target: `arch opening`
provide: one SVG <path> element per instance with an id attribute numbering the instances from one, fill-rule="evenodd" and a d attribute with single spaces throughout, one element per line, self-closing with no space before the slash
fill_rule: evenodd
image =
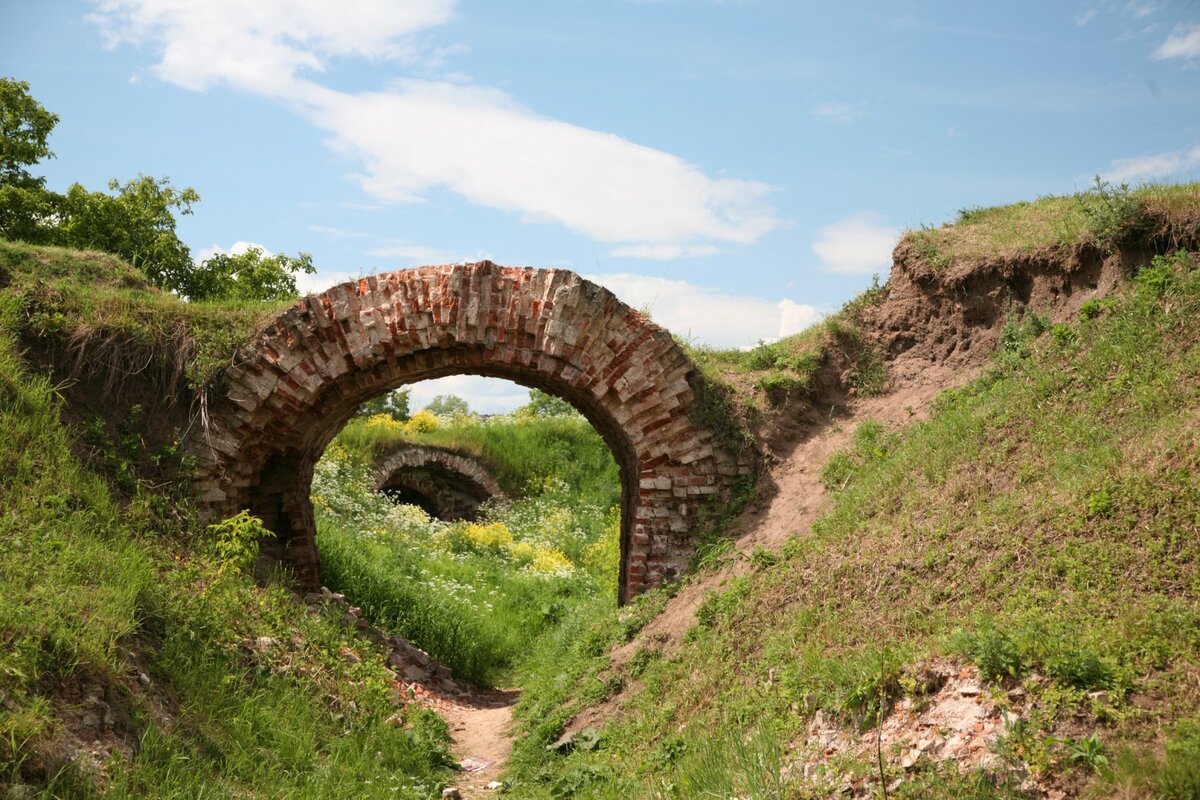
<path id="1" fill-rule="evenodd" d="M 279 535 L 278 555 L 289 560 L 301 585 L 319 585 L 319 563 L 309 491 L 315 465 L 331 440 L 367 399 L 417 381 L 458 374 L 503 378 L 563 398 L 578 409 L 606 442 L 618 466 L 621 488 L 619 600 L 625 600 L 680 573 L 686 566 L 693 544 L 688 534 L 704 502 L 728 495 L 737 476 L 754 470 L 750 457 L 736 458 L 717 446 L 713 430 L 696 420 L 695 367 L 670 335 L 607 291 L 568 271 L 502 267 L 484 262 L 384 273 L 305 298 L 264 329 L 245 361 L 225 373 L 224 394 L 211 405 L 207 433 L 190 444 L 201 461 L 196 481 L 210 515 L 222 515 L 247 507 Z"/>
<path id="2" fill-rule="evenodd" d="M 465 453 L 445 448 L 408 443 L 395 446 L 386 456 L 380 457 L 375 473 L 375 488 L 399 503 L 419 506 L 431 516 L 443 521 L 474 520 L 478 517 L 481 506 L 488 501 L 504 501 L 505 494 L 496 479 L 481 461 Z"/>

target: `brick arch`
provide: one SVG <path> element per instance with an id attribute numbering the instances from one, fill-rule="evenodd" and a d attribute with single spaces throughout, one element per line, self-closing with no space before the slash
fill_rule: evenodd
<path id="1" fill-rule="evenodd" d="M 749 458 L 733 456 L 718 446 L 716 433 L 698 418 L 698 370 L 670 334 L 602 288 L 567 270 L 504 267 L 486 261 L 384 273 L 350 282 L 302 299 L 267 326 L 224 374 L 205 414 L 205 426 L 187 443 L 198 462 L 195 484 L 206 515 L 216 518 L 247 507 L 277 534 L 275 555 L 290 561 L 299 584 L 311 587 L 320 581 L 310 490 L 314 466 L 330 441 L 364 401 L 408 383 L 455 374 L 473 374 L 507 379 L 563 397 L 580 410 L 607 442 L 620 469 L 622 489 L 621 560 L 619 599 L 623 601 L 681 573 L 688 563 L 694 543 L 690 533 L 703 504 L 713 498 L 728 498 L 739 475 L 754 471 Z"/>
<path id="2" fill-rule="evenodd" d="M 465 519 L 474 520 L 482 503 L 490 499 L 505 500 L 505 494 L 495 478 L 484 464 L 466 454 L 441 448 L 416 445 L 407 445 L 399 448 L 380 460 L 375 472 L 376 490 L 402 489 L 411 491 L 424 497 L 432 508 L 433 515 L 445 520 Z"/>

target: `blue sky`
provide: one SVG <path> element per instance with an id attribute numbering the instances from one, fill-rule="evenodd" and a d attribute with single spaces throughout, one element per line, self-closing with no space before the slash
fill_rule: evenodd
<path id="1" fill-rule="evenodd" d="M 0 73 L 28 81 L 36 98 L 62 118 L 50 144 L 58 157 L 42 169 L 54 189 L 150 173 L 197 189 L 203 199 L 179 229 L 197 255 L 255 242 L 272 252 L 312 252 L 321 271 L 312 289 L 355 275 L 424 264 L 488 258 L 503 264 L 569 267 L 605 284 L 678 334 L 722 346 L 740 346 L 800 330 L 887 272 L 889 251 L 903 228 L 942 223 L 959 209 L 1082 190 L 1097 173 L 1118 181 L 1194 180 L 1200 177 L 1200 2 L 848 3 L 573 0 L 494 3 L 446 0 L 43 0 L 0 0 Z M 510 385 L 455 377 L 417 394 L 457 390 L 483 411 L 512 406 L 523 394 Z"/>

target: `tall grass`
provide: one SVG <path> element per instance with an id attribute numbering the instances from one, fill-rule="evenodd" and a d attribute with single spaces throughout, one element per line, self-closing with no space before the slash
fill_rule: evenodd
<path id="1" fill-rule="evenodd" d="M 313 490 L 325 583 L 344 593 L 374 619 L 423 648 L 461 677 L 486 686 L 504 682 L 538 639 L 581 603 L 596 595 L 615 606 L 619 518 L 616 503 L 619 493 L 615 464 L 601 439 L 580 416 L 529 418 L 513 414 L 484 420 L 470 417 L 441 421 L 438 428 L 419 437 L 390 426 L 356 420 L 346 427 L 319 464 Z M 521 490 L 517 500 L 507 505 L 487 504 L 481 522 L 449 524 L 430 519 L 416 507 L 399 507 L 373 490 L 370 465 L 377 455 L 414 440 L 446 446 L 452 444 L 490 460 L 502 454 L 496 472 L 501 482 Z"/>
<path id="2" fill-rule="evenodd" d="M 277 574 L 258 584 L 194 522 L 187 507 L 135 480 L 124 487 L 119 501 L 107 475 L 82 465 L 74 453 L 78 440 L 61 418 L 62 404 L 54 387 L 17 358 L 16 336 L 28 322 L 26 298 L 12 286 L 0 291 L 0 617 L 0 792 L 27 797 L 32 789 L 47 797 L 436 797 L 448 774 L 446 727 L 427 712 L 393 707 L 382 654 L 343 630 L 335 620 L 309 615 Z M 100 697 L 103 704 L 90 719 L 78 709 L 83 696 Z M 102 465 L 126 456 L 116 451 L 96 460 Z M 345 647 L 361 654 L 353 663 L 342 656 Z"/>
<path id="3" fill-rule="evenodd" d="M 469 415 L 456 418 L 435 418 L 432 429 L 420 431 L 370 423 L 363 419 L 354 419 L 338 434 L 337 443 L 356 457 L 370 459 L 406 444 L 430 445 L 463 451 L 480 458 L 491 467 L 505 491 L 514 497 L 540 493 L 548 481 L 559 481 L 568 485 L 581 501 L 608 507 L 619 502 L 620 487 L 617 466 L 608 447 L 582 415 L 535 416 L 516 413 L 485 418 Z"/>

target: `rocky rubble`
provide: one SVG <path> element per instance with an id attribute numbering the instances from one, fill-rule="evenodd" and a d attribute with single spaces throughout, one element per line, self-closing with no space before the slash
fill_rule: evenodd
<path id="1" fill-rule="evenodd" d="M 1032 799 L 1063 800 L 1065 792 L 1040 783 L 1019 766 L 1006 762 L 999 754 L 1001 739 L 1022 720 L 1027 700 L 1021 688 L 1007 690 L 985 685 L 976 667 L 935 658 L 914 677 L 921 690 L 894 703 L 881 726 L 862 732 L 848 730 L 818 709 L 801 740 L 794 745 L 794 757 L 783 773 L 789 781 L 827 787 L 836 795 L 856 798 L 877 796 L 878 772 L 863 776 L 852 771 L 851 764 L 876 764 L 879 754 L 884 759 L 890 792 L 898 788 L 916 771 L 953 764 L 961 774 L 981 771 L 1010 780 Z"/>

